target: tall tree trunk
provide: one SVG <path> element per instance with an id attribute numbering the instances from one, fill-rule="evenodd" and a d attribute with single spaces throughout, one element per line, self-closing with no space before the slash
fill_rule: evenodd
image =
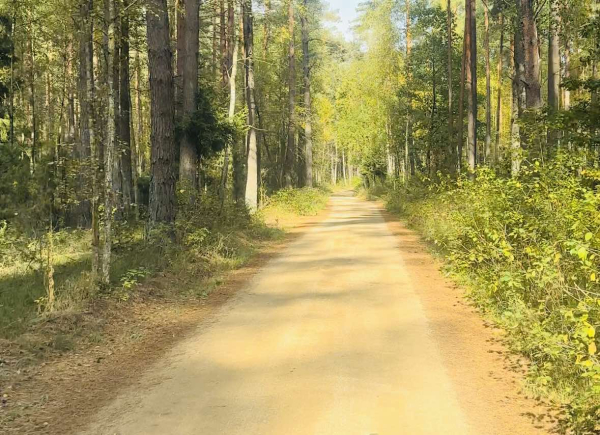
<path id="1" fill-rule="evenodd" d="M 184 124 L 192 117 L 196 109 L 196 105 L 198 89 L 198 63 L 199 41 L 199 0 L 184 0 L 185 13 L 184 30 L 182 35 L 184 39 L 183 45 L 184 49 L 182 53 L 183 83 L 182 94 L 182 107 L 181 107 Z M 198 165 L 198 156 L 196 144 L 191 139 L 185 132 L 182 135 L 180 145 L 180 152 L 179 171 L 180 181 L 189 183 L 192 186 L 197 187 Z"/>
<path id="2" fill-rule="evenodd" d="M 427 151 L 427 165 L 428 175 L 431 176 L 432 172 L 431 154 L 434 147 L 434 127 L 435 115 L 437 111 L 437 92 L 436 69 L 435 58 L 436 57 L 432 56 L 432 97 L 432 104 L 430 116 L 430 140 L 429 145 Z"/>
<path id="3" fill-rule="evenodd" d="M 9 142 L 12 148 L 14 145 L 15 138 L 14 123 L 15 119 L 14 112 L 14 107 L 15 73 L 15 38 L 16 16 L 16 11 L 13 11 L 13 15 L 11 19 L 10 28 L 10 41 L 12 41 L 10 49 L 10 67 L 9 104 Z"/>
<path id="4" fill-rule="evenodd" d="M 511 50 L 514 54 L 511 57 L 511 70 L 513 71 L 512 84 L 511 120 L 511 175 L 514 177 L 518 175 L 520 171 L 521 159 L 521 134 L 519 120 L 522 95 L 520 82 L 521 74 L 521 69 L 517 59 L 521 59 L 521 54 L 518 49 L 519 44 L 517 44 L 518 38 L 516 33 L 511 42 Z"/>
<path id="5" fill-rule="evenodd" d="M 570 58 L 571 46 L 570 41 L 566 40 L 565 43 L 565 54 L 564 71 L 564 75 L 565 79 L 569 79 L 571 76 L 571 65 Z M 565 87 L 563 97 L 563 110 L 569 110 L 571 105 L 571 98 L 570 91 Z"/>
<path id="6" fill-rule="evenodd" d="M 254 46 L 253 23 L 252 0 L 243 0 L 243 19 L 245 54 L 245 63 L 247 82 L 248 125 L 247 176 L 245 194 L 245 202 L 248 208 L 253 212 L 257 211 L 258 203 L 258 169 L 257 148 L 256 115 L 255 92 L 254 65 Z"/>
<path id="7" fill-rule="evenodd" d="M 220 29 L 220 49 L 221 69 L 222 81 L 224 87 L 228 84 L 228 73 L 227 68 L 228 64 L 227 53 L 227 46 L 226 19 L 226 9 L 224 0 L 220 0 L 219 4 L 220 18 L 219 23 Z"/>
<path id="8" fill-rule="evenodd" d="M 120 15 L 120 0 L 110 0 L 112 3 L 114 22 L 111 23 L 113 27 L 113 36 L 115 48 L 112 54 L 112 69 L 113 99 L 114 109 L 113 116 L 115 125 L 113 130 L 115 135 L 114 142 L 113 174 L 112 190 L 115 194 L 115 202 L 116 216 L 123 218 L 123 211 L 124 207 L 123 198 L 123 185 L 120 153 L 121 149 L 120 126 L 120 119 L 121 115 L 120 110 L 120 65 L 121 32 L 120 21 L 115 19 Z"/>
<path id="9" fill-rule="evenodd" d="M 29 57 L 29 83 L 30 101 L 29 101 L 31 113 L 31 154 L 30 167 L 31 173 L 35 172 L 36 162 L 37 164 L 38 144 L 38 125 L 36 90 L 35 91 L 36 75 L 35 67 L 36 61 L 36 55 L 33 42 L 35 35 L 33 28 L 30 31 L 28 43 Z M 33 27 L 35 24 L 30 24 Z"/>
<path id="10" fill-rule="evenodd" d="M 112 217 L 114 200 L 113 195 L 113 174 L 115 143 L 116 134 L 115 129 L 115 89 L 118 84 L 114 82 L 113 67 L 116 61 L 115 56 L 115 6 L 113 0 L 105 0 L 104 13 L 104 31 L 105 35 L 103 46 L 105 65 L 105 73 L 102 78 L 106 81 L 107 103 L 105 116 L 106 128 L 105 126 L 104 167 L 103 199 L 104 197 L 101 240 L 102 266 L 100 280 L 101 284 L 107 287 L 110 283 L 110 272 L 112 244 Z"/>
<path id="11" fill-rule="evenodd" d="M 500 32 L 500 42 L 498 58 L 497 71 L 498 79 L 497 96 L 496 119 L 496 127 L 493 158 L 495 164 L 499 161 L 499 152 L 501 136 L 502 114 L 502 91 L 504 44 L 504 36 L 505 32 L 504 25 L 504 16 L 501 11 L 499 18 Z"/>
<path id="12" fill-rule="evenodd" d="M 484 38 L 485 60 L 486 84 L 486 126 L 485 149 L 485 160 L 487 163 L 491 159 L 492 151 L 491 135 L 492 121 L 492 104 L 491 99 L 492 95 L 491 86 L 491 74 L 490 76 L 491 68 L 490 52 L 489 31 L 489 16 L 488 5 L 484 1 L 484 18 L 485 34 Z"/>
<path id="13" fill-rule="evenodd" d="M 132 163 L 131 130 L 131 108 L 130 77 L 129 58 L 130 54 L 129 33 L 129 13 L 127 10 L 130 4 L 130 0 L 123 0 L 123 10 L 121 18 L 121 41 L 119 53 L 120 71 L 119 95 L 120 101 L 119 124 L 119 140 L 118 147 L 120 162 L 122 185 L 122 195 L 124 208 L 127 215 L 129 215 L 131 206 L 135 202 L 134 192 L 134 179 Z"/>
<path id="14" fill-rule="evenodd" d="M 288 107 L 289 115 L 288 119 L 287 146 L 285 154 L 284 169 L 284 181 L 286 187 L 291 187 L 293 182 L 292 177 L 292 170 L 294 166 L 296 150 L 295 136 L 296 134 L 295 103 L 296 95 L 296 66 L 294 30 L 295 26 L 294 15 L 294 0 L 288 0 L 288 29 L 290 41 L 289 42 L 289 72 L 288 76 L 289 98 Z"/>
<path id="15" fill-rule="evenodd" d="M 412 96 L 409 95 L 407 103 L 407 108 L 405 134 L 404 165 L 405 163 L 405 182 L 414 174 L 414 158 L 412 148 L 413 148 L 412 125 Z M 406 73 L 408 78 L 407 81 L 410 82 L 412 74 L 411 61 L 412 40 L 411 35 L 411 27 L 410 0 L 406 0 L 405 6 L 406 10 L 405 18 L 406 22 Z"/>
<path id="16" fill-rule="evenodd" d="M 448 92 L 448 141 L 449 147 L 447 159 L 451 162 L 454 148 L 452 144 L 452 140 L 454 132 L 453 107 L 453 91 L 452 87 L 453 81 L 452 75 L 453 37 L 452 15 L 451 0 L 447 0 L 447 58 Z"/>
<path id="17" fill-rule="evenodd" d="M 174 79 L 174 90 L 175 112 L 175 116 L 179 118 L 182 107 L 183 84 L 185 48 L 185 31 L 186 21 L 185 0 L 175 0 L 175 12 L 174 16 L 176 21 L 175 25 L 176 37 L 176 41 L 175 46 L 176 50 L 175 55 L 175 61 L 176 67 Z"/>
<path id="18" fill-rule="evenodd" d="M 520 46 L 518 50 L 522 50 L 523 62 L 523 74 L 521 78 L 521 85 L 525 87 L 526 105 L 526 109 L 536 109 L 540 107 L 542 103 L 541 97 L 540 74 L 539 42 L 536 22 L 535 21 L 534 0 L 517 0 L 518 10 L 519 28 L 516 34 L 520 37 L 518 41 Z"/>
<path id="19" fill-rule="evenodd" d="M 80 0 L 79 11 L 80 16 L 79 51 L 78 97 L 79 103 L 79 134 L 80 140 L 77 149 L 81 167 L 84 168 L 91 163 L 93 141 L 94 135 L 93 108 L 93 48 L 92 43 L 93 25 L 91 15 L 93 8 L 93 0 Z M 80 204 L 77 208 L 77 223 L 81 228 L 90 225 L 90 202 L 84 197 L 80 197 Z M 92 181 L 92 189 L 94 186 L 95 174 L 91 180 L 85 176 L 86 171 L 80 171 L 77 182 L 79 191 L 84 193 L 86 182 Z M 98 257 L 97 252 L 92 255 L 93 269 L 97 271 Z M 96 192 L 92 191 L 93 214 L 96 214 L 95 208 L 97 200 L 95 200 Z M 92 173 L 97 170 L 94 164 Z M 97 249 L 96 245 L 93 250 Z"/>
<path id="20" fill-rule="evenodd" d="M 148 8 L 146 13 L 147 29 L 151 116 L 151 169 L 150 192 L 150 224 L 163 223 L 170 223 L 174 221 L 176 212 L 175 203 L 175 189 L 176 179 L 174 167 L 175 159 L 173 75 L 172 68 L 172 55 L 170 43 L 169 24 L 166 0 L 148 0 Z"/>
<path id="21" fill-rule="evenodd" d="M 138 153 L 137 161 L 138 165 L 136 169 L 136 176 L 139 177 L 144 172 L 146 167 L 144 150 L 147 146 L 144 125 L 144 109 L 142 99 L 142 90 L 141 86 L 142 80 L 142 70 L 140 58 L 140 52 L 136 50 L 135 64 L 136 74 L 136 95 L 137 117 L 137 127 L 136 125 L 138 141 L 137 144 L 138 145 L 137 149 Z"/>
<path id="22" fill-rule="evenodd" d="M 271 27 L 269 24 L 270 16 L 272 12 L 271 5 L 271 0 L 265 0 L 264 4 L 265 10 L 265 18 L 263 24 L 263 33 L 264 37 L 263 42 L 263 46 L 264 56 L 267 58 L 271 40 Z"/>
<path id="23" fill-rule="evenodd" d="M 233 53 L 235 45 L 235 7 L 234 0 L 228 0 L 228 5 L 227 28 L 227 60 L 228 76 L 231 76 L 231 71 L 233 59 Z"/>
<path id="24" fill-rule="evenodd" d="M 466 60 L 468 32 L 468 23 L 466 20 L 463 37 L 463 46 L 461 62 L 460 88 L 459 95 L 458 120 L 457 145 L 457 158 L 456 162 L 457 172 L 461 172 L 462 166 L 464 137 L 464 105 L 466 82 L 466 73 L 467 67 Z"/>
<path id="25" fill-rule="evenodd" d="M 472 171 L 476 169 L 477 163 L 477 133 L 476 129 L 477 125 L 477 58 L 476 29 L 476 0 L 466 0 L 466 24 L 468 25 L 467 38 L 466 63 L 466 93 L 468 97 L 468 117 L 467 154 L 469 167 Z"/>
<path id="26" fill-rule="evenodd" d="M 549 40 L 548 44 L 548 103 L 550 115 L 556 114 L 560 108 L 560 58 L 559 47 L 560 43 L 559 38 L 559 14 L 557 0 L 550 0 Z M 548 143 L 549 147 L 554 147 L 558 146 L 559 132 L 550 126 L 548 130 Z"/>
<path id="27" fill-rule="evenodd" d="M 233 47 L 233 51 L 231 63 L 232 64 L 230 77 L 229 78 L 229 87 L 230 91 L 229 102 L 228 120 L 232 122 L 235 115 L 237 92 L 236 86 L 238 63 L 239 39 L 235 33 L 235 25 L 232 30 L 232 34 L 230 36 Z M 221 203 L 223 206 L 226 194 L 227 181 L 229 170 L 229 164 L 232 144 L 227 144 L 225 148 L 224 157 L 224 162 L 222 170 L 220 188 L 220 195 Z"/>
<path id="28" fill-rule="evenodd" d="M 311 75 L 309 42 L 308 13 L 308 0 L 304 0 L 304 10 L 301 16 L 302 36 L 303 58 L 304 86 L 305 123 L 304 133 L 305 141 L 305 179 L 307 187 L 313 187 L 313 182 L 312 127 Z"/>

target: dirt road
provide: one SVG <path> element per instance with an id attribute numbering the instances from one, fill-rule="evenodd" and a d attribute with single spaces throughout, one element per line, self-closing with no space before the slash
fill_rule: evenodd
<path id="1" fill-rule="evenodd" d="M 350 435 L 425 434 L 546 434 L 549 430 L 533 425 L 535 406 L 517 394 L 516 377 L 505 369 L 499 345 L 493 342 L 493 334 L 470 308 L 459 302 L 441 277 L 435 264 L 415 242 L 414 234 L 404 230 L 397 233 L 387 224 L 375 204 L 344 195 L 333 196 L 330 215 L 289 246 L 280 257 L 272 261 L 207 324 L 200 325 L 196 332 L 178 344 L 163 362 L 144 375 L 141 384 L 124 393 L 100 413 L 84 434 L 156 435 L 175 434 L 179 435 L 254 434 L 266 435 L 321 434 Z"/>

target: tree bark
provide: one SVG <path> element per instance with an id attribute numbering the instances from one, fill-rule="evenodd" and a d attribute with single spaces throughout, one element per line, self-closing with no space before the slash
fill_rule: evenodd
<path id="1" fill-rule="evenodd" d="M 245 203 L 251 212 L 256 212 L 258 205 L 258 171 L 256 119 L 255 89 L 254 66 L 254 46 L 253 23 L 252 0 L 244 0 L 243 7 L 243 26 L 244 30 L 245 60 L 245 64 L 247 81 L 248 129 L 247 176 L 245 194 Z"/>
<path id="2" fill-rule="evenodd" d="M 456 162 L 457 172 L 462 170 L 464 126 L 464 105 L 466 81 L 466 71 L 467 67 L 466 62 L 468 22 L 466 20 L 463 37 L 463 47 L 461 63 L 460 89 L 459 94 L 458 121 L 457 146 L 457 158 Z"/>
<path id="3" fill-rule="evenodd" d="M 292 177 L 292 170 L 294 166 L 296 150 L 295 134 L 296 134 L 295 102 L 296 96 L 296 68 L 295 45 L 294 30 L 295 26 L 294 15 L 294 0 L 288 0 L 288 18 L 289 46 L 289 51 L 288 55 L 289 59 L 288 84 L 289 89 L 288 116 L 288 130 L 287 145 L 284 162 L 284 182 L 286 187 L 291 187 L 293 182 Z"/>
<path id="4" fill-rule="evenodd" d="M 93 109 L 93 51 L 92 41 L 93 25 L 91 14 L 93 7 L 93 0 L 81 0 L 79 5 L 80 23 L 79 46 L 79 69 L 78 84 L 79 116 L 79 133 L 80 141 L 77 152 L 80 159 L 80 164 L 83 168 L 90 164 L 94 134 Z M 84 227 L 90 224 L 90 203 L 83 197 L 77 211 L 78 225 Z M 78 176 L 78 187 L 81 191 L 85 191 L 86 178 L 83 170 Z M 95 269 L 98 264 L 97 251 L 93 256 L 92 264 Z M 94 198 L 96 193 L 92 191 L 92 202 L 95 208 L 96 202 Z M 92 173 L 96 171 L 95 164 Z M 94 182 L 92 179 L 92 189 Z"/>
<path id="5" fill-rule="evenodd" d="M 182 36 L 184 40 L 183 44 L 184 50 L 180 53 L 182 58 L 183 77 L 182 84 L 182 103 L 181 112 L 184 126 L 188 123 L 196 109 L 196 105 L 198 89 L 198 64 L 199 42 L 199 0 L 184 0 L 185 16 L 184 27 Z M 181 136 L 180 149 L 179 173 L 180 181 L 185 182 L 197 188 L 198 166 L 198 157 L 197 146 L 185 132 Z"/>
<path id="6" fill-rule="evenodd" d="M 219 22 L 220 28 L 220 49 L 221 69 L 222 81 L 224 87 L 228 84 L 228 70 L 227 47 L 226 18 L 227 14 L 226 15 L 225 0 L 220 0 L 219 4 L 220 18 Z"/>
<path id="7" fill-rule="evenodd" d="M 527 109 L 536 109 L 540 107 L 542 103 L 541 96 L 540 73 L 539 42 L 536 22 L 535 21 L 533 0 L 516 0 L 518 7 L 519 28 L 517 32 L 519 38 L 517 41 L 520 46 L 517 51 L 521 51 L 523 63 L 522 67 L 523 71 L 520 85 L 524 86 L 526 99 L 525 100 Z"/>
<path id="8" fill-rule="evenodd" d="M 550 0 L 550 11 L 548 53 L 548 103 L 550 116 L 556 114 L 560 108 L 560 58 L 559 47 L 560 43 L 559 36 L 559 14 L 557 0 Z M 556 129 L 550 126 L 548 130 L 548 146 L 555 147 L 558 145 L 559 133 Z"/>
<path id="9" fill-rule="evenodd" d="M 468 123 L 467 146 L 467 155 L 469 167 L 472 171 L 476 169 L 477 163 L 477 66 L 476 21 L 476 0 L 466 0 L 466 26 L 468 23 L 467 38 L 466 63 L 466 93 L 468 97 Z"/>
<path id="10" fill-rule="evenodd" d="M 497 163 L 499 159 L 499 152 L 501 135 L 502 113 L 502 90 L 503 68 L 504 44 L 504 36 L 505 32 L 504 25 L 504 16 L 501 12 L 499 17 L 500 33 L 500 44 L 499 49 L 497 69 L 498 81 L 497 96 L 496 119 L 496 126 L 494 150 L 493 157 L 494 163 Z"/>
<path id="11" fill-rule="evenodd" d="M 305 123 L 304 133 L 305 141 L 305 176 L 306 186 L 313 187 L 313 181 L 312 128 L 312 109 L 311 80 L 310 54 L 309 45 L 308 10 L 308 0 L 304 0 L 304 10 L 301 16 L 302 36 L 303 58 L 304 86 Z"/>
<path id="12" fill-rule="evenodd" d="M 113 181 L 114 157 L 116 133 L 115 112 L 115 91 L 118 84 L 114 82 L 113 67 L 116 61 L 115 56 L 115 13 L 113 0 L 105 0 L 104 30 L 105 36 L 103 47 L 105 63 L 105 72 L 103 76 L 107 93 L 107 101 L 105 117 L 106 126 L 105 131 L 104 161 L 103 206 L 103 214 L 101 240 L 102 265 L 100 279 L 101 284 L 107 287 L 110 283 L 110 272 L 112 248 L 112 217 L 114 200 L 113 195 Z"/>
<path id="13" fill-rule="evenodd" d="M 230 36 L 233 47 L 231 74 L 229 78 L 229 86 L 230 90 L 229 103 L 228 119 L 231 123 L 235 117 L 235 112 L 237 93 L 236 85 L 238 64 L 239 38 L 236 37 L 235 30 L 235 25 L 232 30 L 232 34 Z M 231 150 L 231 144 L 227 144 L 225 148 L 224 157 L 224 162 L 222 170 L 220 188 L 220 195 L 221 203 L 223 206 L 226 194 L 227 181 L 229 169 L 229 165 Z"/>
<path id="14" fill-rule="evenodd" d="M 186 21 L 185 0 L 175 0 L 175 12 L 174 16 L 176 21 L 175 25 L 176 37 L 176 41 L 175 45 L 176 49 L 175 56 L 175 61 L 176 67 L 174 79 L 174 89 L 175 115 L 177 118 L 180 114 L 182 106 L 183 84 L 183 74 L 185 50 L 185 31 Z"/>
<path id="15" fill-rule="evenodd" d="M 412 127 L 412 96 L 409 95 L 407 103 L 407 108 L 405 134 L 404 160 L 405 172 L 405 183 L 414 173 L 414 157 L 412 151 L 413 146 Z M 410 82 L 412 74 L 411 63 L 411 52 L 412 48 L 411 27 L 410 0 L 406 0 L 405 6 L 406 34 L 406 73 L 408 78 L 407 82 Z"/>
<path id="16" fill-rule="evenodd" d="M 175 201 L 175 189 L 176 179 L 174 167 L 175 157 L 174 122 L 174 108 L 172 58 L 169 29 L 169 23 L 166 0 L 148 0 L 148 8 L 146 13 L 147 29 L 151 116 L 151 169 L 150 192 L 150 224 L 174 222 L 176 212 Z"/>
<path id="17" fill-rule="evenodd" d="M 452 11 L 451 6 L 451 0 L 447 0 L 447 5 L 447 58 L 448 92 L 448 145 L 449 143 L 448 158 L 451 162 L 454 148 L 452 145 L 452 139 L 454 132 L 453 105 L 453 91 L 452 87 L 453 81 L 452 67 L 453 45 Z"/>
<path id="18" fill-rule="evenodd" d="M 520 59 L 521 55 L 517 47 L 518 36 L 516 33 L 511 42 L 511 50 L 514 54 L 511 58 L 511 68 L 513 72 L 512 85 L 511 123 L 511 174 L 514 178 L 519 174 L 521 161 L 521 144 L 519 118 L 522 96 L 521 87 L 519 82 L 521 75 L 521 71 L 517 59 Z"/>
<path id="19" fill-rule="evenodd" d="M 492 95 L 491 86 L 491 67 L 490 52 L 489 29 L 489 16 L 488 5 L 484 1 L 484 18 L 485 34 L 484 38 L 485 60 L 486 84 L 486 126 L 485 149 L 485 158 L 486 164 L 491 159 L 492 151 L 491 134 L 492 124 L 492 106 L 491 99 Z"/>
<path id="20" fill-rule="evenodd" d="M 134 187 L 134 179 L 132 163 L 131 132 L 131 108 L 130 79 L 129 58 L 130 54 L 129 31 L 129 16 L 127 9 L 131 0 L 123 0 L 123 10 L 121 18 L 121 41 L 119 53 L 120 71 L 119 95 L 120 101 L 119 124 L 119 144 L 118 148 L 119 152 L 122 186 L 122 196 L 125 213 L 129 216 L 131 205 L 136 201 L 133 193 Z"/>

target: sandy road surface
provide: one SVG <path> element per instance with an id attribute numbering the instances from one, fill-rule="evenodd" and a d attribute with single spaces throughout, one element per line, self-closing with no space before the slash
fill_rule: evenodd
<path id="1" fill-rule="evenodd" d="M 173 434 L 182 435 L 251 435 L 333 434 L 337 435 L 456 434 L 523 434 L 548 433 L 533 426 L 518 403 L 511 401 L 502 378 L 502 366 L 492 353 L 478 352 L 481 343 L 475 343 L 472 357 L 469 346 L 452 345 L 452 340 L 468 341 L 470 337 L 447 333 L 476 318 L 440 320 L 431 318 L 426 307 L 432 304 L 419 295 L 420 280 L 408 264 L 397 236 L 393 234 L 375 205 L 349 196 L 333 196 L 330 216 L 310 229 L 263 269 L 214 318 L 176 346 L 163 362 L 144 375 L 141 384 L 119 396 L 99 414 L 84 434 L 157 435 Z M 427 272 L 437 274 L 432 261 Z M 446 310 L 454 310 L 451 302 Z"/>

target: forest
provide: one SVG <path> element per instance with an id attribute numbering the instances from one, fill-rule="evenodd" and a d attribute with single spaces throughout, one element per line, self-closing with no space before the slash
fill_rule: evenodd
<path id="1" fill-rule="evenodd" d="M 470 300 L 506 331 L 511 348 L 529 359 L 528 390 L 563 407 L 563 429 L 585 434 L 600 430 L 600 359 L 598 337 L 600 321 L 600 0 L 365 0 L 360 4 L 350 39 L 335 29 L 336 12 L 321 0 L 0 0 L 0 338 L 14 340 L 38 319 L 83 307 L 95 298 L 127 299 L 139 281 L 167 270 L 190 273 L 235 267 L 248 259 L 255 246 L 281 235 L 265 222 L 273 208 L 293 216 L 315 214 L 324 208 L 332 189 L 342 185 L 379 200 L 418 231 L 445 260 L 447 274 L 469 289 Z"/>

